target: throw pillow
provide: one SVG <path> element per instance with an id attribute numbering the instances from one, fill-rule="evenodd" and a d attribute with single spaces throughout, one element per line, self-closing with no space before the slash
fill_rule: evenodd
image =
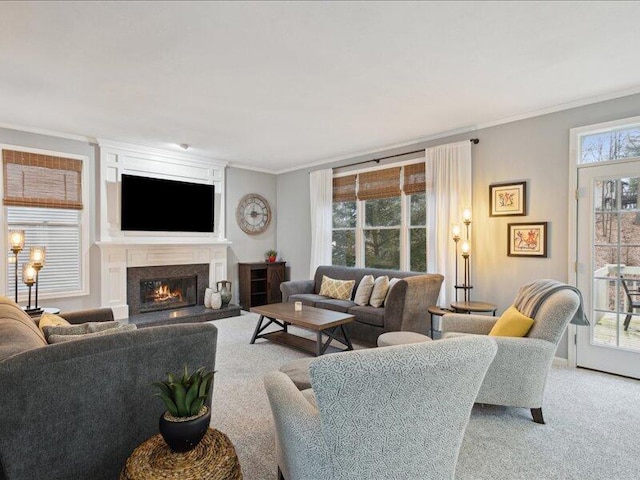
<path id="1" fill-rule="evenodd" d="M 385 300 L 389 285 L 389 280 L 388 276 L 380 276 L 375 279 L 374 284 L 373 290 L 369 302 L 369 304 L 374 307 L 381 307 Z"/>
<path id="2" fill-rule="evenodd" d="M 323 275 L 323 278 L 319 294 L 328 297 L 341 300 L 350 300 L 353 289 L 355 284 L 355 280 L 337 280 Z"/>
<path id="3" fill-rule="evenodd" d="M 395 278 L 395 277 L 389 280 L 388 288 L 383 305 L 386 305 L 386 302 L 388 298 L 392 288 L 400 279 L 401 278 Z"/>
<path id="4" fill-rule="evenodd" d="M 99 331 L 82 334 L 50 334 L 47 340 L 49 344 L 61 343 L 70 341 L 114 334 L 136 330 L 138 327 L 134 324 L 122 324 L 115 327 Z"/>
<path id="5" fill-rule="evenodd" d="M 523 337 L 528 333 L 534 322 L 534 320 L 522 314 L 513 305 L 505 311 L 494 325 L 489 334 L 491 336 L 518 337 Z"/>
<path id="6" fill-rule="evenodd" d="M 369 302 L 373 290 L 374 284 L 374 279 L 373 275 L 365 275 L 361 280 L 356 290 L 354 301 L 357 305 L 362 306 L 366 306 Z"/>
<path id="7" fill-rule="evenodd" d="M 70 325 L 70 323 L 65 319 L 57 315 L 52 314 L 48 313 L 44 313 L 41 317 L 38 323 L 38 327 L 44 336 L 44 327 L 51 326 L 55 326 Z"/>
<path id="8" fill-rule="evenodd" d="M 48 341 L 49 336 L 54 334 L 59 335 L 82 335 L 90 333 L 95 333 L 114 328 L 116 328 L 120 325 L 120 322 L 114 321 L 108 321 L 106 322 L 89 322 L 73 325 L 58 325 L 44 326 L 42 330 L 46 340 Z"/>

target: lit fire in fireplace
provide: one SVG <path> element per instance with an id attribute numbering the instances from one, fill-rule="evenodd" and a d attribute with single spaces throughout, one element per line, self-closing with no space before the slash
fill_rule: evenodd
<path id="1" fill-rule="evenodd" d="M 161 285 L 154 290 L 152 296 L 152 302 L 163 302 L 175 300 L 176 301 L 182 301 L 182 294 L 180 290 L 172 291 L 167 284 Z"/>

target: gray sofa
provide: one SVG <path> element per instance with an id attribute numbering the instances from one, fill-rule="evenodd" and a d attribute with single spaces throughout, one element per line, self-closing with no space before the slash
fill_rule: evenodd
<path id="1" fill-rule="evenodd" d="M 349 335 L 353 338 L 370 345 L 374 346 L 379 335 L 389 331 L 411 331 L 428 335 L 430 326 L 427 308 L 436 304 L 444 277 L 439 274 L 431 274 L 370 268 L 363 268 L 336 266 L 318 266 L 313 280 L 283 282 L 280 286 L 284 302 L 300 301 L 305 305 L 353 314 L 356 320 L 346 325 Z M 401 278 L 390 291 L 383 307 L 359 306 L 354 303 L 353 299 L 359 283 L 364 276 L 370 274 L 376 277 L 386 275 L 390 278 Z M 319 295 L 323 275 L 335 279 L 356 281 L 351 300 L 338 300 Z"/>
<path id="2" fill-rule="evenodd" d="M 134 448 L 158 432 L 159 415 L 165 410 L 161 400 L 153 396 L 156 390 L 149 383 L 166 378 L 166 371 L 179 372 L 185 363 L 190 367 L 204 366 L 208 369 L 214 370 L 218 328 L 208 323 L 151 327 L 134 331 L 49 345 L 33 320 L 9 299 L 0 296 L 0 471 L 0 479 L 14 480 L 53 479 L 115 479 Z M 113 318 L 110 308 L 60 314 L 72 323 L 109 320 Z"/>

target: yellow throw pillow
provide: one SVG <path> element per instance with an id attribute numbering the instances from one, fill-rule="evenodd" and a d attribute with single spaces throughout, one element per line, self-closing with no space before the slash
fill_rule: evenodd
<path id="1" fill-rule="evenodd" d="M 516 337 L 523 337 L 528 333 L 534 322 L 534 320 L 524 315 L 517 310 L 515 306 L 511 306 L 505 311 L 494 325 L 489 334 L 491 336 Z"/>
<path id="2" fill-rule="evenodd" d="M 61 317 L 60 316 L 48 313 L 44 313 L 41 317 L 38 324 L 39 329 L 44 333 L 43 327 L 47 326 L 67 326 L 71 324 L 68 321 Z"/>
<path id="3" fill-rule="evenodd" d="M 328 297 L 341 300 L 350 300 L 353 289 L 355 284 L 355 280 L 337 280 L 323 275 L 323 277 L 319 294 Z"/>

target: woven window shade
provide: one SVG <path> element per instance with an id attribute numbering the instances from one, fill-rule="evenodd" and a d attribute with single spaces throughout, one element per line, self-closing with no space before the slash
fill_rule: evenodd
<path id="1" fill-rule="evenodd" d="M 425 170 L 425 165 L 424 161 L 419 163 L 404 166 L 404 179 L 403 190 L 407 195 L 419 193 L 425 193 L 426 189 Z"/>
<path id="2" fill-rule="evenodd" d="M 333 178 L 333 202 L 356 201 L 356 175 L 348 175 L 350 176 L 336 177 Z"/>
<path id="3" fill-rule="evenodd" d="M 81 160 L 10 150 L 3 150 L 4 184 L 4 204 L 10 206 L 18 206 L 73 209 L 83 209 L 82 201 L 81 178 L 82 164 Z"/>
<path id="4" fill-rule="evenodd" d="M 359 175 L 358 200 L 365 200 L 394 197 L 401 195 L 400 184 L 400 167 L 395 167 L 386 169 L 363 173 Z"/>

